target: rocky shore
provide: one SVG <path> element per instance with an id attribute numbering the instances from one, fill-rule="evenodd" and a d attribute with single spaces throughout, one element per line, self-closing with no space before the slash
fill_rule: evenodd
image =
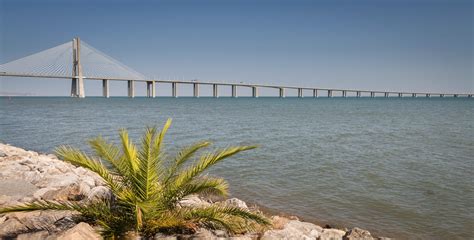
<path id="1" fill-rule="evenodd" d="M 60 160 L 53 154 L 43 154 L 0 143 L 0 208 L 37 200 L 57 200 L 92 201 L 97 198 L 110 194 L 108 189 L 96 174 L 81 167 L 76 167 Z M 0 239 L 60 239 L 64 240 L 93 239 L 102 239 L 98 233 L 96 227 L 83 222 L 75 222 L 75 212 L 67 211 L 37 211 L 33 212 L 12 213 L 0 215 Z M 295 217 L 271 216 L 273 224 L 272 228 L 262 233 L 232 236 L 224 231 L 211 231 L 203 228 L 192 235 L 156 235 L 154 239 L 232 239 L 236 240 L 259 239 L 293 239 L 336 240 L 340 239 L 361 240 L 384 239 L 388 238 L 373 237 L 368 231 L 357 228 L 346 230 L 326 228 L 307 222 L 300 221 Z M 195 206 L 214 204 L 208 200 L 201 199 L 197 196 L 191 196 L 179 204 Z M 246 203 L 235 198 L 225 200 L 226 204 L 235 205 L 241 207 L 248 208 Z"/>

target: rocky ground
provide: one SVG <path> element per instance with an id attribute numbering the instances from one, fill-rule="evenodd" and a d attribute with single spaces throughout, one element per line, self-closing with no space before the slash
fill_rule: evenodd
<path id="1" fill-rule="evenodd" d="M 95 174 L 81 167 L 76 167 L 60 160 L 52 154 L 45 155 L 0 143 L 0 208 L 24 202 L 30 202 L 36 200 L 58 200 L 91 201 L 99 197 L 110 194 L 100 178 Z M 94 239 L 101 239 L 95 228 L 84 222 L 77 223 L 74 219 L 74 212 L 66 211 L 36 211 L 0 215 L 0 239 L 61 239 L 65 240 Z M 345 239 L 358 240 L 389 239 L 373 237 L 368 231 L 357 228 L 346 230 L 324 228 L 311 223 L 300 221 L 295 217 L 272 216 L 273 228 L 260 234 L 250 234 L 235 236 L 231 236 L 224 231 L 212 231 L 201 228 L 196 234 L 183 236 L 174 236 L 156 235 L 154 239 L 232 239 L 236 240 L 257 239 L 307 239 L 332 240 Z M 181 205 L 201 205 L 212 204 L 196 196 L 181 201 Z M 246 203 L 236 198 L 225 200 L 229 204 L 247 208 Z"/>

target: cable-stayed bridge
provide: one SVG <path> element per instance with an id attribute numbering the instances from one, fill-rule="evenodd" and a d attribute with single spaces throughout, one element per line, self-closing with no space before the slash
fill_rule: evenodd
<path id="1" fill-rule="evenodd" d="M 351 89 L 337 89 L 312 87 L 241 83 L 221 82 L 186 80 L 162 80 L 150 78 L 130 68 L 102 52 L 83 42 L 79 38 L 75 38 L 71 41 L 60 45 L 13 61 L 0 65 L 0 77 L 21 77 L 67 79 L 71 80 L 71 96 L 81 98 L 85 97 L 84 86 L 84 80 L 99 80 L 103 82 L 103 97 L 110 97 L 109 85 L 109 81 L 127 81 L 128 93 L 128 97 L 135 97 L 135 81 L 146 82 L 147 90 L 147 97 L 155 97 L 157 83 L 163 83 L 172 84 L 172 97 L 178 97 L 178 84 L 191 84 L 193 87 L 193 97 L 200 97 L 199 88 L 200 85 L 213 85 L 213 97 L 219 97 L 219 86 L 231 86 L 231 97 L 238 97 L 237 91 L 238 87 L 252 88 L 252 97 L 259 97 L 258 88 L 271 88 L 279 90 L 279 97 L 285 97 L 285 89 L 296 89 L 298 93 L 297 97 L 304 97 L 304 91 L 311 91 L 313 97 L 318 97 L 322 95 L 332 97 L 335 92 L 340 93 L 340 97 L 347 97 L 347 93 L 355 93 L 355 97 L 360 97 L 364 96 L 373 97 L 403 97 L 407 96 L 412 97 L 430 97 L 434 96 L 441 97 L 465 97 L 472 98 L 473 93 L 446 93 L 424 92 L 409 92 Z"/>

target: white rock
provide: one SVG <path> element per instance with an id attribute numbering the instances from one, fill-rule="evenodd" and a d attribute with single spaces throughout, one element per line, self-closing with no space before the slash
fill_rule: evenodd
<path id="1" fill-rule="evenodd" d="M 88 224 L 83 222 L 81 222 L 74 227 L 66 231 L 60 235 L 58 236 L 57 240 L 77 240 L 81 239 L 94 240 L 98 240 L 102 239 L 100 235 Z"/>
<path id="2" fill-rule="evenodd" d="M 23 173 L 23 178 L 27 181 L 33 184 L 36 184 L 38 182 L 42 179 L 42 175 L 39 171 L 32 169 L 29 171 L 27 171 Z"/>
<path id="3" fill-rule="evenodd" d="M 305 239 L 309 240 L 311 239 L 316 240 L 320 236 L 322 229 L 321 227 L 311 223 L 298 221 L 299 220 L 290 220 L 284 225 L 283 229 L 279 230 L 272 230 L 266 231 L 262 237 L 262 239 L 268 240 L 275 239 Z"/>
<path id="4" fill-rule="evenodd" d="M 239 199 L 235 198 L 230 198 L 232 199 L 227 199 L 225 202 L 225 204 L 227 204 L 231 206 L 238 207 L 244 209 L 248 209 L 248 208 L 247 204 L 243 201 Z"/>
<path id="5" fill-rule="evenodd" d="M 18 235 L 16 239 L 19 240 L 42 240 L 47 239 L 48 235 L 49 237 L 49 232 L 47 231 L 37 231 L 39 232 L 27 233 L 26 233 Z"/>
<path id="6" fill-rule="evenodd" d="M 348 231 L 347 232 L 343 238 L 345 239 L 343 240 L 372 240 L 374 239 L 371 235 L 369 231 L 361 229 L 356 227 Z"/>
<path id="7" fill-rule="evenodd" d="M 44 194 L 50 191 L 55 191 L 59 189 L 51 187 L 45 187 L 47 188 L 42 188 L 38 190 L 33 194 L 33 198 L 39 200 L 41 200 Z"/>
<path id="8" fill-rule="evenodd" d="M 320 240 L 342 240 L 344 235 L 345 235 L 345 232 L 341 230 L 335 229 L 323 229 L 323 230 L 320 236 Z"/>
<path id="9" fill-rule="evenodd" d="M 98 186 L 91 189 L 88 196 L 87 195 L 88 201 L 94 201 L 100 199 L 110 199 L 112 196 L 110 189 L 104 186 Z"/>
<path id="10" fill-rule="evenodd" d="M 51 187 L 62 187 L 74 184 L 78 182 L 78 177 L 76 174 L 72 173 L 65 173 L 65 174 L 53 176 L 50 176 L 44 179 L 44 187 L 48 186 Z"/>
<path id="11" fill-rule="evenodd" d="M 96 186 L 96 185 L 95 181 L 93 177 L 89 176 L 85 175 L 87 176 L 81 176 L 80 180 L 81 182 L 86 184 L 90 186 L 92 188 Z"/>
<path id="12" fill-rule="evenodd" d="M 185 207 L 197 207 L 208 206 L 211 204 L 203 200 L 196 195 L 191 195 L 182 199 L 179 203 L 180 206 Z"/>
<path id="13" fill-rule="evenodd" d="M 20 233 L 26 232 L 29 229 L 19 221 L 17 219 L 11 218 L 7 220 L 4 223 L 0 225 L 0 239 L 8 239 L 8 237 L 12 237 L 17 235 Z"/>
<path id="14" fill-rule="evenodd" d="M 90 195 L 90 192 L 92 188 L 91 187 L 91 186 L 84 182 L 81 182 L 79 185 L 79 190 L 82 195 L 86 196 Z"/>

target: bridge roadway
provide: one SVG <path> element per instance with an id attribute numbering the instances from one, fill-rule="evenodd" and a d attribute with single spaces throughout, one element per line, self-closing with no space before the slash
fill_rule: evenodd
<path id="1" fill-rule="evenodd" d="M 348 92 L 356 93 L 356 97 L 361 97 L 361 93 L 370 93 L 370 97 L 376 97 L 376 94 L 383 94 L 384 97 L 390 97 L 390 94 L 395 94 L 399 97 L 406 95 L 413 97 L 422 96 L 428 97 L 435 96 L 443 97 L 447 96 L 458 97 L 465 97 L 472 98 L 473 93 L 450 93 L 422 92 L 390 91 L 373 90 L 351 89 L 329 88 L 320 88 L 296 86 L 288 86 L 265 84 L 237 83 L 216 82 L 210 81 L 205 82 L 193 80 L 163 80 L 141 79 L 131 79 L 104 77 L 90 77 L 82 76 L 83 79 L 88 80 L 99 80 L 103 81 L 103 97 L 110 97 L 109 90 L 109 81 L 128 81 L 128 97 L 135 97 L 134 88 L 134 82 L 146 82 L 147 90 L 147 97 L 155 98 L 155 83 L 168 83 L 172 84 L 172 97 L 178 97 L 177 90 L 177 84 L 192 84 L 194 88 L 193 93 L 193 97 L 199 97 L 199 85 L 213 85 L 213 97 L 219 97 L 218 86 L 232 86 L 232 97 L 238 97 L 237 92 L 237 87 L 247 87 L 252 88 L 252 97 L 258 97 L 258 88 L 272 88 L 279 89 L 279 97 L 285 97 L 285 89 L 296 89 L 298 92 L 298 97 L 304 97 L 303 90 L 312 90 L 313 94 L 312 97 L 318 97 L 318 91 L 327 91 L 327 97 L 332 97 L 334 92 L 340 92 L 342 97 L 346 97 Z M 64 76 L 46 75 L 24 74 L 20 74 L 0 72 L 0 77 L 18 77 L 41 78 L 64 79 L 76 79 L 80 76 Z"/>

